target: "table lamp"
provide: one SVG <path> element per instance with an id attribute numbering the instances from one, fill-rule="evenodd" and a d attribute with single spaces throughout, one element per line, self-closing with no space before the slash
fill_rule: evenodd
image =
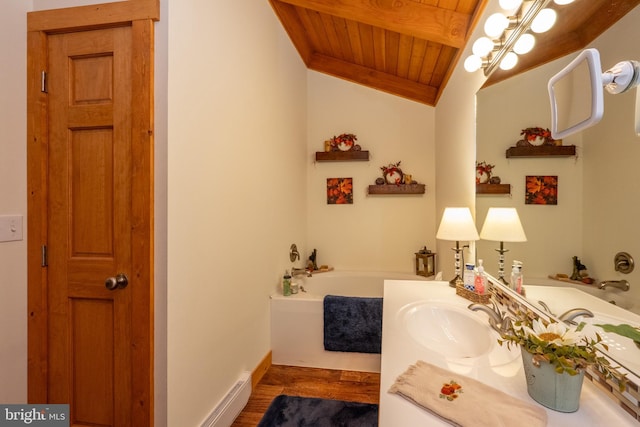
<path id="1" fill-rule="evenodd" d="M 457 283 L 462 283 L 461 268 L 462 264 L 461 257 L 461 253 L 467 245 L 460 247 L 460 241 L 474 241 L 479 239 L 479 237 L 469 208 L 466 207 L 460 208 L 447 207 L 444 212 L 436 235 L 436 239 L 455 241 L 456 245 L 453 249 L 455 252 L 455 277 L 449 282 L 451 287 L 455 287 Z"/>
<path id="2" fill-rule="evenodd" d="M 502 208 L 490 207 L 488 212 L 480 234 L 482 239 L 500 242 L 500 248 L 495 250 L 499 253 L 499 262 L 498 279 L 504 284 L 509 284 L 504 277 L 504 253 L 508 251 L 504 247 L 504 242 L 525 242 L 527 239 L 519 218 L 516 208 Z"/>

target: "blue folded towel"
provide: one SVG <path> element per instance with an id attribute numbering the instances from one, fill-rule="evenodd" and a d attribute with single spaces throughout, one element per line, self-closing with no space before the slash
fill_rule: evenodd
<path id="1" fill-rule="evenodd" d="M 324 348 L 328 351 L 375 353 L 379 354 L 381 350 L 382 330 L 382 310 L 383 298 L 350 297 L 327 295 L 324 299 Z"/>

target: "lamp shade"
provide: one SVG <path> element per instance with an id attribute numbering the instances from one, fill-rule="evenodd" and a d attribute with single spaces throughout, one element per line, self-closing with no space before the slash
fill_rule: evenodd
<path id="1" fill-rule="evenodd" d="M 491 207 L 488 212 L 480 234 L 482 239 L 505 242 L 525 242 L 527 239 L 519 218 L 518 214 L 515 208 L 497 208 Z"/>
<path id="2" fill-rule="evenodd" d="M 474 223 L 469 208 L 448 208 L 445 209 L 436 236 L 437 239 L 455 241 L 474 241 L 479 239 L 479 237 Z"/>

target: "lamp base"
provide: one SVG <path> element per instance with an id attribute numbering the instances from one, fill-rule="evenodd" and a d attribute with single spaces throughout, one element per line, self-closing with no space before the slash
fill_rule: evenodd
<path id="1" fill-rule="evenodd" d="M 458 284 L 462 284 L 464 283 L 462 277 L 461 279 L 460 275 L 456 275 L 454 278 L 449 281 L 449 286 L 455 288 Z"/>

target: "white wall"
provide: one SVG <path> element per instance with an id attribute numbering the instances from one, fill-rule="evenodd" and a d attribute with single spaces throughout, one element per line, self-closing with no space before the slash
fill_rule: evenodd
<path id="1" fill-rule="evenodd" d="M 415 261 L 414 253 L 425 245 L 435 250 L 435 124 L 435 109 L 431 107 L 315 72 L 309 72 L 309 84 L 307 156 L 308 245 L 318 250 L 318 262 L 340 269 L 413 272 Z M 367 189 L 382 175 L 381 167 L 400 161 L 403 172 L 411 174 L 414 180 L 426 185 L 426 193 L 422 195 L 368 195 Z M 324 141 L 342 133 L 354 133 L 358 138 L 357 143 L 370 152 L 370 161 L 336 162 L 315 162 L 315 152 L 324 150 Z M 353 205 L 328 205 L 326 192 L 327 178 L 340 178 L 353 177 Z"/>
<path id="2" fill-rule="evenodd" d="M 2 3 L 2 13 L 0 13 L 0 40 L 4 41 L 0 46 L 0 56 L 4 59 L 0 71 L 0 128 L 3 132 L 0 141 L 0 215 L 22 215 L 24 219 L 22 241 L 0 243 L 0 403 L 21 403 L 27 400 L 27 265 L 26 261 L 27 245 L 26 224 L 27 206 L 26 172 L 26 13 L 31 7 L 31 2 L 23 0 L 7 0 Z"/>
<path id="3" fill-rule="evenodd" d="M 481 70 L 470 74 L 463 69 L 464 59 L 472 53 L 469 45 L 464 51 L 437 105 L 436 112 L 436 157 L 437 227 L 446 207 L 469 207 L 475 217 L 475 193 L 476 107 L 475 94 L 486 79 Z M 455 246 L 454 242 L 437 240 L 437 249 L 440 254 L 439 269 L 443 271 L 443 279 L 449 280 L 454 277 L 454 256 L 451 248 Z M 465 259 L 475 259 L 475 242 L 460 242 L 461 246 L 469 244 L 470 248 L 464 250 Z M 474 41 L 482 35 L 484 19 L 481 20 L 468 40 Z M 492 4 L 487 4 L 483 17 L 499 11 L 498 2 L 494 0 Z"/>
<path id="4" fill-rule="evenodd" d="M 601 122 L 586 132 L 584 136 L 584 203 L 582 211 L 584 226 L 583 232 L 586 264 L 600 280 L 628 279 L 632 286 L 627 296 L 640 301 L 640 269 L 636 267 L 633 273 L 626 275 L 614 271 L 614 255 L 620 251 L 627 251 L 635 258 L 636 262 L 640 262 L 640 200 L 638 196 L 638 186 L 640 182 L 640 138 L 634 134 L 634 119 L 636 88 L 626 93 L 617 95 L 604 94 L 604 116 Z M 603 69 L 608 69 L 618 62 L 625 60 L 640 60 L 640 50 L 635 42 L 639 36 L 640 7 L 636 7 L 610 30 L 595 40 L 592 47 L 599 49 Z"/>
<path id="5" fill-rule="evenodd" d="M 230 2 L 203 0 L 169 2 L 168 19 L 168 321 L 168 425 L 195 426 L 201 422 L 236 381 L 242 371 L 252 371 L 270 349 L 269 298 L 289 264 L 289 244 L 296 242 L 305 254 L 306 210 L 306 70 L 268 3 L 245 0 Z"/>

